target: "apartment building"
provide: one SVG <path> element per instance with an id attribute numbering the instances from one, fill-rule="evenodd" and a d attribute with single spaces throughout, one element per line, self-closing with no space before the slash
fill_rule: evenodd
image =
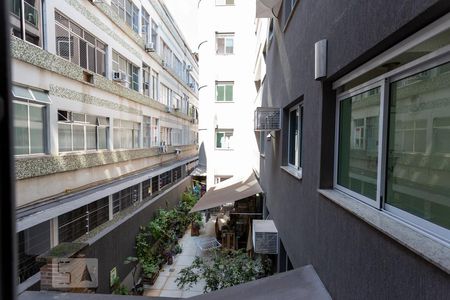
<path id="1" fill-rule="evenodd" d="M 255 7 L 253 2 L 241 0 L 227 1 L 217 0 L 213 1 L 200 1 L 198 8 L 198 38 L 199 42 L 198 51 L 200 59 L 200 81 L 202 87 L 200 91 L 200 116 L 199 124 L 200 146 L 204 151 L 204 160 L 200 162 L 206 165 L 207 188 L 233 176 L 245 176 L 253 172 L 254 152 L 258 150 L 256 140 L 252 130 L 254 105 L 256 94 L 255 84 L 253 79 L 254 61 L 253 56 L 255 52 L 256 38 L 254 29 L 255 15 Z"/>
<path id="2" fill-rule="evenodd" d="M 257 111 L 255 130 L 265 131 L 266 139 L 261 138 L 260 182 L 265 194 L 268 217 L 274 220 L 280 236 L 279 272 L 312 264 L 332 297 L 338 299 L 447 299 L 450 292 L 450 201 L 448 159 L 450 152 L 447 121 L 450 117 L 449 101 L 450 81 L 450 6 L 448 1 L 305 1 L 297 0 L 269 1 L 257 0 L 257 17 L 270 20 L 264 54 L 267 70 L 262 86 L 262 108 Z"/>
<path id="3" fill-rule="evenodd" d="M 140 226 L 148 222 L 157 208 L 175 204 L 180 194 L 190 183 L 189 175 L 198 162 L 198 63 L 164 4 L 157 0 L 107 0 L 103 1 L 57 0 L 12 0 L 10 7 L 12 68 L 13 74 L 14 136 L 19 264 L 18 277 L 19 291 L 38 288 L 40 263 L 35 260 L 37 256 L 62 243 L 82 242 L 87 245 L 83 250 L 84 254 L 99 261 L 99 292 L 110 292 L 110 274 L 113 269 L 122 280 L 130 273 L 132 267 L 123 264 L 125 257 L 133 255 L 134 237 Z"/>

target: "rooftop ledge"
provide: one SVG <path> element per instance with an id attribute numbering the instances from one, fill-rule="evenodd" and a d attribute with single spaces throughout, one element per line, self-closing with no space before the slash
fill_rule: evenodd
<path id="1" fill-rule="evenodd" d="M 323 196 L 337 204 L 375 228 L 388 236 L 447 273 L 450 274 L 450 245 L 427 233 L 395 217 L 384 211 L 379 210 L 361 202 L 339 191 L 332 189 L 319 189 L 318 192 Z"/>

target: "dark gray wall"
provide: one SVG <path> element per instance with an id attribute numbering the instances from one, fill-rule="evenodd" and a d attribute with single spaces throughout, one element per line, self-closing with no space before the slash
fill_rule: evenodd
<path id="1" fill-rule="evenodd" d="M 305 116 L 304 120 L 303 179 L 299 180 L 281 170 L 283 137 L 279 132 L 266 146 L 265 158 L 261 158 L 261 182 L 267 197 L 267 207 L 278 228 L 282 240 L 287 252 L 295 267 L 312 264 L 334 299 L 448 299 L 450 295 L 450 276 L 325 198 L 320 196 L 317 191 L 318 187 L 332 188 L 334 133 L 335 95 L 331 87 L 331 82 L 387 49 L 441 16 L 450 11 L 450 1 L 424 0 L 379 0 L 375 1 L 347 0 L 298 0 L 298 4 L 286 29 L 282 31 L 286 17 L 281 13 L 280 21 L 275 20 L 275 35 L 266 56 L 267 70 L 263 94 L 263 106 L 284 107 L 303 96 Z M 323 83 L 314 81 L 314 43 L 324 38 L 328 39 L 328 79 Z"/>
<path id="2" fill-rule="evenodd" d="M 185 192 L 187 187 L 191 186 L 192 181 L 190 176 L 181 181 L 177 186 L 162 197 L 119 226 L 82 252 L 89 258 L 97 258 L 98 262 L 99 286 L 96 293 L 111 293 L 109 282 L 110 278 L 110 270 L 116 267 L 121 281 L 131 272 L 132 267 L 123 263 L 128 256 L 135 256 L 135 238 L 139 231 L 140 226 L 147 224 L 154 216 L 157 210 L 161 208 L 173 208 L 181 199 L 182 192 Z"/>

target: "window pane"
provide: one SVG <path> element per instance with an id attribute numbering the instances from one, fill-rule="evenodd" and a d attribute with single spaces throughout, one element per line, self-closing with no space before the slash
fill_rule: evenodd
<path id="1" fill-rule="evenodd" d="M 378 163 L 378 130 L 373 129 L 378 125 L 380 110 L 380 89 L 376 88 L 346 99 L 340 102 L 339 135 L 338 158 L 338 175 L 337 180 L 338 184 L 375 201 L 376 195 L 377 167 Z"/>
<path id="2" fill-rule="evenodd" d="M 69 34 L 67 30 L 62 27 L 58 25 L 55 25 L 55 31 L 56 49 L 56 53 L 57 55 L 66 59 L 69 60 L 70 56 Z"/>
<path id="3" fill-rule="evenodd" d="M 99 149 L 107 149 L 107 130 L 109 130 L 105 127 L 98 127 L 98 144 Z"/>
<path id="4" fill-rule="evenodd" d="M 217 86 L 216 87 L 217 92 L 216 98 L 217 96 L 216 100 L 219 101 L 224 101 L 225 99 L 225 87 L 223 85 L 219 85 Z"/>
<path id="5" fill-rule="evenodd" d="M 233 38 L 227 38 L 226 41 L 226 53 L 229 54 L 233 54 L 233 49 L 234 45 L 233 45 L 234 43 Z"/>
<path id="6" fill-rule="evenodd" d="M 44 108 L 40 107 L 30 106 L 30 139 L 31 153 L 44 153 Z"/>
<path id="7" fill-rule="evenodd" d="M 96 71 L 95 66 L 96 68 L 95 56 L 95 52 L 96 52 L 94 47 L 88 44 L 88 69 L 93 72 L 94 72 Z"/>
<path id="8" fill-rule="evenodd" d="M 59 151 L 62 152 L 66 151 L 70 151 L 72 150 L 71 141 L 71 125 L 67 124 L 58 124 L 58 133 Z"/>
<path id="9" fill-rule="evenodd" d="M 225 43 L 225 39 L 223 38 L 217 38 L 216 43 L 217 44 L 216 47 L 217 47 L 216 52 L 218 54 L 224 54 Z"/>
<path id="10" fill-rule="evenodd" d="M 40 268 L 46 263 L 36 261 L 36 257 L 44 253 L 50 249 L 50 221 L 47 221 L 22 231 L 17 234 L 18 260 L 18 269 L 19 283 L 21 283 L 35 274 L 40 272 Z"/>
<path id="11" fill-rule="evenodd" d="M 450 189 L 449 185 L 450 175 L 449 169 L 445 167 L 449 163 L 450 151 L 450 108 L 444 99 L 450 95 L 450 88 L 449 73 L 444 71 L 450 63 L 440 66 L 414 75 L 391 84 L 389 124 L 390 124 L 387 163 L 387 193 L 386 202 L 396 207 L 443 227 L 450 229 Z"/>
<path id="12" fill-rule="evenodd" d="M 73 128 L 73 149 L 74 151 L 79 150 L 85 150 L 84 139 L 84 126 L 80 126 L 74 125 Z"/>
<path id="13" fill-rule="evenodd" d="M 225 134 L 220 132 L 217 132 L 216 135 L 216 148 L 223 148 L 222 143 L 223 141 L 224 143 L 224 140 Z"/>
<path id="14" fill-rule="evenodd" d="M 225 93 L 226 97 L 225 100 L 228 101 L 233 101 L 233 85 L 229 84 L 230 85 L 226 85 L 225 89 Z"/>
<path id="15" fill-rule="evenodd" d="M 288 160 L 289 164 L 294 165 L 292 166 L 299 167 L 298 160 L 299 155 L 298 142 L 299 131 L 298 129 L 298 109 L 296 109 L 289 112 L 289 149 Z"/>
<path id="16" fill-rule="evenodd" d="M 94 126 L 86 126 L 86 149 L 89 150 L 95 150 L 97 149 L 96 132 L 96 127 Z"/>
<path id="17" fill-rule="evenodd" d="M 14 102 L 14 140 L 15 154 L 29 154 L 29 145 L 28 124 L 28 110 L 27 105 L 19 104 Z"/>

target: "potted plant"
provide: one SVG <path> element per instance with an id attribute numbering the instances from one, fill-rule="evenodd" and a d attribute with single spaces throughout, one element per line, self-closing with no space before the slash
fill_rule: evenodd
<path id="1" fill-rule="evenodd" d="M 143 276 L 142 277 L 142 281 L 144 284 L 148 284 L 153 285 L 155 282 L 159 274 L 160 267 L 159 266 L 159 261 L 153 258 L 141 262 Z"/>
<path id="2" fill-rule="evenodd" d="M 173 263 L 173 253 L 171 249 L 169 248 L 167 249 L 163 252 L 163 255 L 167 264 L 170 265 L 174 264 Z"/>
<path id="3" fill-rule="evenodd" d="M 174 245 L 172 249 L 172 253 L 175 255 L 177 255 L 181 253 L 182 253 L 182 249 L 181 245 L 177 243 L 177 244 Z"/>

